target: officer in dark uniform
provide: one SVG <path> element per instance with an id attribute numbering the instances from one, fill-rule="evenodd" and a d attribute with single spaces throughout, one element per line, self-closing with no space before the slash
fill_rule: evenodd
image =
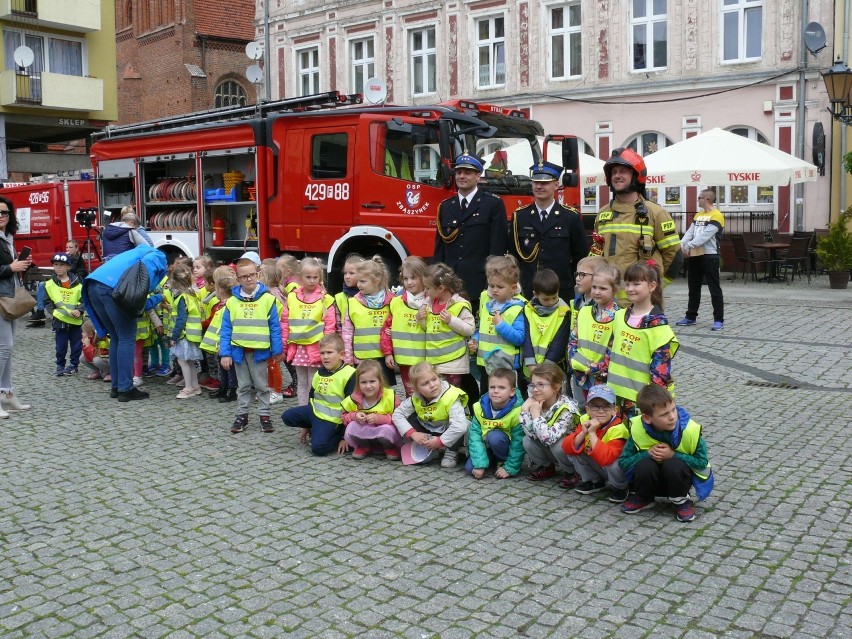
<path id="1" fill-rule="evenodd" d="M 475 307 L 482 292 L 486 287 L 485 262 L 490 255 L 504 255 L 507 250 L 507 217 L 502 200 L 493 194 L 478 189 L 478 181 L 483 169 L 481 162 L 470 154 L 462 154 L 455 159 L 455 181 L 458 193 L 440 203 L 437 214 L 435 245 L 433 263 L 443 262 L 450 266 L 464 282 L 466 291 Z"/>
<path id="2" fill-rule="evenodd" d="M 530 167 L 530 174 L 533 185 L 534 203 L 517 209 L 514 213 L 510 230 L 510 247 L 518 259 L 521 270 L 521 285 L 525 296 L 529 299 L 532 295 L 532 281 L 536 271 L 547 268 L 556 272 L 560 282 L 560 295 L 564 300 L 573 297 L 576 265 L 578 261 L 587 255 L 589 247 L 580 213 L 572 208 L 562 206 L 555 200 L 559 179 L 564 168 L 547 161 Z"/>

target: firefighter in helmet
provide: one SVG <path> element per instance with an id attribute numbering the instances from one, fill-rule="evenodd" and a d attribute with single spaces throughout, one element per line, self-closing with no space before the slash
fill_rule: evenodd
<path id="1" fill-rule="evenodd" d="M 613 194 L 613 199 L 599 213 L 595 222 L 595 243 L 591 252 L 601 255 L 618 268 L 623 274 L 627 267 L 638 261 L 653 259 L 660 267 L 666 279 L 671 280 L 682 267 L 683 261 L 676 224 L 664 208 L 646 198 L 647 171 L 643 158 L 630 148 L 616 148 L 604 166 L 606 182 Z"/>

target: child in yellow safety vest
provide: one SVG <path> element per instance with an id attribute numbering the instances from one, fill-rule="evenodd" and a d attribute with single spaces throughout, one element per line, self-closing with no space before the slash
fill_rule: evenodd
<path id="1" fill-rule="evenodd" d="M 443 377 L 450 385 L 461 387 L 463 376 L 470 374 L 470 360 L 467 341 L 475 332 L 475 322 L 470 303 L 460 295 L 465 285 L 449 266 L 441 262 L 429 267 L 424 275 L 426 301 L 417 314 L 416 318 L 423 328 L 426 336 L 426 361 L 434 366 L 437 373 Z"/>
<path id="2" fill-rule="evenodd" d="M 379 361 L 387 385 L 391 387 L 396 384 L 395 373 L 385 362 L 381 347 L 381 334 L 386 321 L 390 313 L 390 304 L 395 295 L 388 289 L 389 275 L 386 265 L 380 256 L 376 255 L 372 259 L 363 261 L 357 265 L 357 284 L 359 292 L 348 300 L 347 310 L 341 330 L 345 349 L 345 361 L 354 366 L 364 360 L 373 359 Z"/>
<path id="3" fill-rule="evenodd" d="M 616 267 L 608 264 L 602 264 L 592 276 L 591 291 L 592 303 L 583 306 L 576 315 L 570 331 L 568 353 L 573 395 L 580 409 L 584 407 L 588 390 L 596 384 L 602 382 L 598 378 L 598 372 L 605 357 L 611 340 L 615 316 L 619 309 L 615 297 L 619 289 L 620 273 Z"/>
<path id="4" fill-rule="evenodd" d="M 636 414 L 635 403 L 638 391 L 650 383 L 665 387 L 674 394 L 674 384 L 671 369 L 672 359 L 678 348 L 678 342 L 663 311 L 662 279 L 660 269 L 652 260 L 632 264 L 624 274 L 625 290 L 630 306 L 617 312 L 614 317 L 611 341 L 605 359 L 598 372 L 599 379 L 606 370 L 607 383 L 619 399 L 624 417 L 631 417 Z"/>
<path id="5" fill-rule="evenodd" d="M 196 294 L 200 303 L 202 330 L 206 331 L 212 318 L 213 309 L 218 303 L 215 282 L 213 275 L 216 267 L 211 257 L 205 255 L 193 260 L 192 267 L 195 282 Z M 214 354 L 207 352 L 203 352 L 199 372 L 199 386 L 203 389 L 216 391 L 219 387 L 218 372 Z"/>
<path id="6" fill-rule="evenodd" d="M 219 273 L 218 278 L 214 272 L 216 298 L 219 300 L 213 308 L 213 315 L 206 329 L 200 346 L 201 350 L 212 355 L 220 361 L 219 350 L 222 318 L 227 301 L 231 296 L 231 291 L 237 284 L 236 276 L 233 270 L 228 267 L 220 267 L 215 270 Z M 219 377 L 219 387 L 208 396 L 212 399 L 217 399 L 219 403 L 225 403 L 237 400 L 237 382 L 235 366 L 227 370 L 218 365 Z"/>
<path id="7" fill-rule="evenodd" d="M 337 329 L 339 333 L 342 328 L 342 323 L 348 311 L 348 302 L 350 298 L 356 295 L 359 291 L 357 284 L 358 275 L 357 268 L 359 264 L 365 261 L 364 257 L 356 253 L 347 255 L 342 268 L 342 275 L 343 283 L 342 290 L 336 294 L 334 296 L 337 313 Z"/>
<path id="8" fill-rule="evenodd" d="M 507 368 L 518 371 L 520 367 L 520 353 L 524 342 L 526 329 L 523 310 L 526 302 L 521 296 L 516 297 L 520 276 L 520 270 L 514 257 L 508 256 L 491 256 L 486 260 L 485 268 L 488 286 L 482 293 L 479 301 L 479 327 L 468 343 L 470 351 L 476 353 L 480 379 L 480 391 L 483 395 L 488 389 L 488 375 L 497 368 Z"/>
<path id="9" fill-rule="evenodd" d="M 426 302 L 426 298 L 423 278 L 428 266 L 422 258 L 410 255 L 402 262 L 401 271 L 404 290 L 401 295 L 393 298 L 390 304 L 390 313 L 383 328 L 381 336 L 381 350 L 385 357 L 385 362 L 390 369 L 398 366 L 407 398 L 413 393 L 409 378 L 410 367 L 426 358 L 426 337 L 424 329 L 417 320 L 417 313 Z"/>
<path id="10" fill-rule="evenodd" d="M 291 408 L 284 412 L 281 418 L 285 425 L 301 429 L 300 442 L 305 445 L 310 438 L 311 452 L 317 456 L 325 456 L 337 450 L 340 455 L 347 449 L 341 443 L 344 434 L 343 417 L 343 400 L 355 391 L 355 369 L 344 362 L 344 342 L 338 333 L 323 335 L 319 343 L 321 366 L 316 372 L 312 380 L 308 404 Z"/>
<path id="11" fill-rule="evenodd" d="M 174 299 L 172 306 L 172 322 L 171 347 L 182 373 L 184 388 L 177 394 L 177 399 L 187 399 L 201 394 L 195 362 L 201 360 L 203 356 L 200 346 L 202 340 L 201 305 L 192 286 L 192 271 L 181 264 L 173 270 L 171 277 L 171 288 Z"/>
<path id="12" fill-rule="evenodd" d="M 536 366 L 546 361 L 560 366 L 564 363 L 570 327 L 570 306 L 559 297 L 560 281 L 557 273 L 550 269 L 541 269 L 535 273 L 532 284 L 533 296 L 524 309 L 525 331 L 523 350 L 523 380 L 518 379 L 521 386 L 522 394 L 526 394 L 527 383 Z"/>
<path id="13" fill-rule="evenodd" d="M 160 300 L 161 296 L 157 290 L 149 294 L 142 312 L 136 319 L 136 334 L 134 355 L 133 382 L 135 387 L 143 386 L 143 376 L 150 375 L 147 364 L 147 350 L 154 344 L 157 337 L 163 334 L 164 330 L 162 321 L 153 306 Z"/>
<path id="14" fill-rule="evenodd" d="M 469 427 L 469 421 L 465 413 L 469 398 L 462 390 L 450 384 L 439 376 L 435 365 L 425 362 L 420 362 L 411 368 L 410 377 L 415 393 L 399 405 L 393 413 L 393 422 L 401 436 L 409 441 L 402 446 L 401 457 L 404 465 L 426 463 L 436 458 L 443 451 L 441 466 L 445 468 L 454 468 L 457 464 L 457 452 Z"/>
<path id="15" fill-rule="evenodd" d="M 81 299 L 82 283 L 76 275 L 69 275 L 70 259 L 66 253 L 57 253 L 52 258 L 54 274 L 44 285 L 49 305 L 53 306 L 52 323 L 55 340 L 55 348 L 56 376 L 69 376 L 77 373 L 83 346 L 82 341 L 83 307 Z M 70 346 L 69 366 L 65 365 Z"/>
<path id="16" fill-rule="evenodd" d="M 518 474 L 521 468 L 525 453 L 523 444 L 524 434 L 520 421 L 521 401 L 516 392 L 516 372 L 506 368 L 497 368 L 490 375 L 488 381 L 488 393 L 481 396 L 478 402 L 473 405 L 468 441 L 468 458 L 465 467 L 467 473 L 477 479 L 481 479 L 490 465 L 496 463 L 495 478 L 504 479 Z"/>
<path id="17" fill-rule="evenodd" d="M 676 520 L 688 523 L 695 518 L 694 507 L 689 490 L 694 487 L 698 500 L 708 497 L 714 485 L 714 477 L 708 459 L 707 445 L 701 433 L 701 426 L 693 420 L 684 408 L 676 405 L 673 397 L 667 389 L 653 383 L 641 388 L 637 396 L 637 403 L 640 413 L 629 421 L 629 437 L 619 458 L 619 464 L 636 490 L 621 507 L 623 512 L 633 514 L 654 506 L 656 497 L 667 498 L 675 507 Z"/>
<path id="18" fill-rule="evenodd" d="M 279 274 L 279 290 L 283 298 L 284 305 L 286 305 L 286 297 L 300 285 L 300 279 L 301 263 L 293 256 L 289 254 L 282 254 L 276 262 L 276 268 Z M 284 365 L 290 376 L 291 382 L 281 393 L 283 398 L 290 398 L 297 397 L 297 373 L 293 364 L 284 359 Z M 336 321 L 339 329 L 339 316 Z M 286 340 L 284 345 L 285 351 L 287 345 Z"/>
<path id="19" fill-rule="evenodd" d="M 356 390 L 342 401 L 341 406 L 343 411 L 342 418 L 345 427 L 344 438 L 339 447 L 340 454 L 352 447 L 352 458 L 356 460 L 364 459 L 372 452 L 383 454 L 388 460 L 395 461 L 400 459 L 399 448 L 402 440 L 392 421 L 392 413 L 399 404 L 399 400 L 392 389 L 384 386 L 381 366 L 374 360 L 365 360 L 359 364 L 356 370 Z"/>
<path id="20" fill-rule="evenodd" d="M 302 284 L 288 293 L 280 321 L 282 341 L 286 350 L 285 360 L 294 366 L 297 392 L 299 405 L 307 405 L 313 377 L 321 365 L 319 345 L 323 335 L 336 333 L 336 316 L 333 299 L 326 291 L 323 280 L 324 270 L 320 261 L 316 258 L 304 258 L 301 267 L 301 276 Z"/>
<path id="21" fill-rule="evenodd" d="M 259 272 L 258 281 L 266 286 L 269 291 L 277 300 L 276 306 L 279 316 L 282 317 L 283 311 L 286 306 L 286 293 L 281 288 L 280 272 L 277 268 L 277 261 L 273 258 L 268 258 L 262 261 Z M 283 378 L 279 361 L 271 358 L 267 361 L 267 383 L 270 389 L 270 404 L 275 404 L 283 402 Z"/>

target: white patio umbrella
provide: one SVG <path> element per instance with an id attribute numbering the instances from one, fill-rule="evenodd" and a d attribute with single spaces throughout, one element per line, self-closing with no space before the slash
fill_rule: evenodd
<path id="1" fill-rule="evenodd" d="M 528 142 L 522 141 L 502 149 L 507 154 L 507 167 L 514 175 L 529 175 L 529 168 L 533 162 L 532 150 Z M 604 185 L 603 161 L 585 153 L 580 153 L 580 165 L 581 187 Z M 550 142 L 547 148 L 549 161 L 560 164 L 562 156 L 561 143 L 557 142 Z M 492 153 L 483 156 L 483 164 L 487 169 L 496 153 Z M 543 138 L 539 138 L 539 144 L 543 144 Z"/>
<path id="2" fill-rule="evenodd" d="M 803 160 L 765 144 L 718 128 L 710 130 L 662 149 L 644 158 L 648 172 L 648 186 L 695 186 L 748 185 L 781 186 L 797 182 L 815 181 L 817 177 L 817 167 Z"/>

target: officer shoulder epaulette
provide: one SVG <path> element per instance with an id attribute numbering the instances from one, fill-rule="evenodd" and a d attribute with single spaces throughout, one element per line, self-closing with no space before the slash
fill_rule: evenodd
<path id="1" fill-rule="evenodd" d="M 499 196 L 498 196 L 492 192 L 488 191 L 481 191 L 482 194 L 486 196 L 493 197 L 491 198 L 499 199 Z"/>
<path id="2" fill-rule="evenodd" d="M 528 203 L 527 205 L 523 205 L 516 208 L 514 212 L 519 212 L 528 208 L 529 208 L 530 205 Z"/>

